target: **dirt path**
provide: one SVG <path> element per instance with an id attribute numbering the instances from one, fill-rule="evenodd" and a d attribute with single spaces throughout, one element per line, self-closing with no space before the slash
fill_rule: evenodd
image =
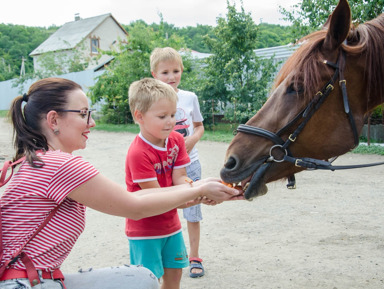
<path id="1" fill-rule="evenodd" d="M 220 288 L 232 289 L 245 288 L 323 288 L 384 288 L 384 191 L 384 165 L 380 167 L 332 172 L 318 171 L 304 172 L 297 175 L 297 190 L 286 190 L 284 181 L 269 185 L 269 192 L 264 197 L 256 198 L 253 202 L 241 201 L 224 203 L 215 207 L 203 207 L 202 235 L 200 253 L 206 269 L 206 276 L 199 279 L 190 279 L 186 268 L 183 273 L 182 289 L 205 288 L 215 289 Z M 74 272 L 81 268 L 96 268 L 129 263 L 128 242 L 124 236 L 124 223 L 123 219 L 102 214 L 89 209 L 87 215 L 87 224 L 86 229 L 62 268 L 64 272 Z M 129 144 L 134 136 L 127 133 L 111 133 L 92 131 L 87 149 L 77 152 L 99 169 L 105 175 L 124 185 L 124 159 Z M 218 176 L 223 160 L 227 144 L 207 142 L 202 142 L 198 145 L 204 176 Z M 0 161 L 11 156 L 10 137 L 10 128 L 1 121 L 0 138 Z M 335 161 L 339 164 L 350 164 L 380 161 L 384 161 L 384 157 L 348 154 Z M 182 218 L 185 239 L 188 247 L 188 240 L 185 222 Z"/>

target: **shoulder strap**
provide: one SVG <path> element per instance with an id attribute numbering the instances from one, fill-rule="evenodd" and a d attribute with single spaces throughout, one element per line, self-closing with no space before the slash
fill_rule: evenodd
<path id="1" fill-rule="evenodd" d="M 15 262 L 20 258 L 25 265 L 28 277 L 31 284 L 33 286 L 40 283 L 35 266 L 30 258 L 26 253 L 22 251 L 27 244 L 33 239 L 52 218 L 56 213 L 60 206 L 59 204 L 52 210 L 44 221 L 22 247 L 12 255 L 11 259 L 7 260 L 0 268 L 0 278 L 8 266 Z M 3 167 L 0 171 L 1 172 L 0 179 L 0 188 L 4 185 L 9 181 L 13 174 L 13 167 L 20 163 L 26 159 L 25 156 L 14 162 L 8 161 L 4 163 Z M 0 261 L 2 260 L 3 254 L 2 226 L 1 205 L 0 207 Z M 9 168 L 11 168 L 11 172 L 10 176 L 6 179 L 6 174 Z"/>
<path id="2" fill-rule="evenodd" d="M 21 256 L 24 264 L 28 273 L 31 272 L 36 271 L 32 262 L 28 256 L 24 253 L 22 253 L 22 251 L 27 244 L 39 233 L 42 229 L 52 218 L 56 213 L 60 206 L 61 205 L 59 205 L 52 209 L 50 213 L 44 221 L 37 229 L 34 233 L 21 248 L 12 255 L 11 259 L 6 261 L 0 268 L 0 277 L 1 277 L 6 268 L 13 263 L 17 261 L 20 255 Z M 3 253 L 2 232 L 2 225 L 1 210 L 1 206 L 0 208 L 0 262 L 4 254 Z"/>
<path id="3" fill-rule="evenodd" d="M 14 162 L 8 161 L 5 162 L 1 170 L 0 171 L 1 172 L 0 179 L 0 187 L 4 186 L 10 179 L 11 178 L 13 174 L 13 167 L 20 163 L 26 159 L 25 155 L 24 157 L 21 158 Z M 11 173 L 9 177 L 7 178 L 6 179 L 6 174 L 9 168 L 11 168 Z"/>

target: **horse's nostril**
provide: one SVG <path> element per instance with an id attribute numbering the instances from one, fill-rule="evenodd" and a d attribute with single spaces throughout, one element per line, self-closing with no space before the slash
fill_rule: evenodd
<path id="1" fill-rule="evenodd" d="M 229 157 L 227 161 L 224 166 L 228 169 L 232 169 L 236 166 L 237 162 L 235 158 L 233 157 Z"/>

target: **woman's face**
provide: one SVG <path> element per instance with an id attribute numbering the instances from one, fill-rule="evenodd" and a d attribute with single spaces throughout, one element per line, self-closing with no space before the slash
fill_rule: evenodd
<path id="1" fill-rule="evenodd" d="M 89 122 L 87 124 L 89 107 L 88 100 L 84 92 L 80 89 L 76 89 L 68 94 L 68 103 L 65 110 L 78 110 L 82 112 L 71 112 L 73 111 L 60 112 L 57 120 L 59 132 L 56 136 L 58 143 L 55 141 L 56 144 L 55 149 L 59 149 L 65 152 L 71 153 L 76 150 L 85 148 L 89 132 L 90 134 L 90 128 L 95 126 L 95 122 L 91 115 L 89 118 Z"/>

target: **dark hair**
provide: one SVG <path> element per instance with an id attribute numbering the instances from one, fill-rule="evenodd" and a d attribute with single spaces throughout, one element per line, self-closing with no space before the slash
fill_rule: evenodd
<path id="1" fill-rule="evenodd" d="M 80 85 L 70 80 L 59 78 L 46 78 L 37 81 L 30 86 L 28 93 L 17 97 L 13 100 L 9 113 L 12 121 L 13 127 L 14 146 L 16 151 L 14 162 L 25 155 L 29 163 L 35 167 L 34 161 L 41 161 L 36 155 L 36 150 L 41 150 L 45 151 L 49 149 L 46 137 L 42 134 L 41 121 L 49 111 L 64 109 L 68 101 L 68 93 L 78 89 L 82 89 Z M 23 100 L 27 102 L 22 110 L 22 104 Z"/>

